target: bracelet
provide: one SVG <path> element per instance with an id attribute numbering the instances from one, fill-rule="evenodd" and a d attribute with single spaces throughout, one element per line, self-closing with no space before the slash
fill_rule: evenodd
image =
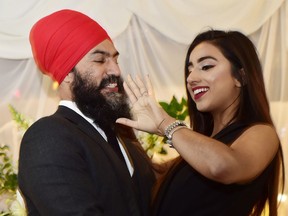
<path id="1" fill-rule="evenodd" d="M 177 120 L 171 124 L 166 128 L 164 133 L 167 139 L 166 143 L 170 145 L 168 146 L 173 148 L 172 137 L 174 132 L 181 128 L 187 128 L 187 125 L 182 121 Z"/>
<path id="2" fill-rule="evenodd" d="M 180 129 L 185 128 L 187 128 L 187 126 L 179 126 L 177 127 L 170 133 L 171 137 L 171 139 L 167 139 L 166 142 L 169 146 L 170 148 L 174 148 L 172 141 L 172 139 L 174 132 L 175 132 Z"/>

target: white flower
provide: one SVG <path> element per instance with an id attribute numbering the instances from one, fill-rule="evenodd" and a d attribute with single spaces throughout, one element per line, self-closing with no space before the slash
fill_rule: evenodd
<path id="1" fill-rule="evenodd" d="M 24 201 L 19 191 L 17 190 L 15 195 L 14 196 L 15 199 L 14 200 L 10 200 L 11 202 L 9 208 L 10 214 L 13 216 L 27 216 L 27 214 Z"/>
<path id="2" fill-rule="evenodd" d="M 143 148 L 146 152 L 149 157 L 152 158 L 155 153 L 164 154 L 166 154 L 167 153 L 163 147 L 164 145 L 164 138 L 160 136 L 153 134 L 148 133 L 139 131 L 137 135 L 138 138 Z"/>

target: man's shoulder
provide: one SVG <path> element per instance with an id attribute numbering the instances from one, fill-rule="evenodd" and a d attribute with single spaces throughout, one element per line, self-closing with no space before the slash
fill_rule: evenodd
<path id="1" fill-rule="evenodd" d="M 59 112 L 59 109 L 54 113 L 48 116 L 44 116 L 35 121 L 27 130 L 28 133 L 30 131 L 45 130 L 43 131 L 47 130 L 52 131 L 57 130 L 58 127 L 62 127 L 66 125 L 71 125 L 71 121 L 66 117 L 69 116 L 78 115 L 72 110 L 68 110 L 70 109 L 66 108 L 69 113 L 65 116 L 64 114 L 63 116 L 63 112 L 67 112 L 62 110 L 63 111 Z"/>

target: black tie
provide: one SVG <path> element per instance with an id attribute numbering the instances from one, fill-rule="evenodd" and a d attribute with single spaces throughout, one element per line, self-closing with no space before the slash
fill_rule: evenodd
<path id="1" fill-rule="evenodd" d="M 107 137 L 107 141 L 111 146 L 122 161 L 126 164 L 124 157 L 122 153 L 117 139 L 114 131 L 110 128 L 106 128 L 104 131 Z"/>

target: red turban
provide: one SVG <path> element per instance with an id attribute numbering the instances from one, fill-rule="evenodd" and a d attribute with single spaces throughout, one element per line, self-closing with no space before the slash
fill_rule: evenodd
<path id="1" fill-rule="evenodd" d="M 111 40 L 107 33 L 98 23 L 87 16 L 79 12 L 65 9 L 51 14 L 39 20 L 32 28 L 30 34 L 30 41 L 34 58 L 36 63 L 42 72 L 49 75 L 60 84 L 66 76 L 79 61 L 94 47 L 106 39 Z"/>

